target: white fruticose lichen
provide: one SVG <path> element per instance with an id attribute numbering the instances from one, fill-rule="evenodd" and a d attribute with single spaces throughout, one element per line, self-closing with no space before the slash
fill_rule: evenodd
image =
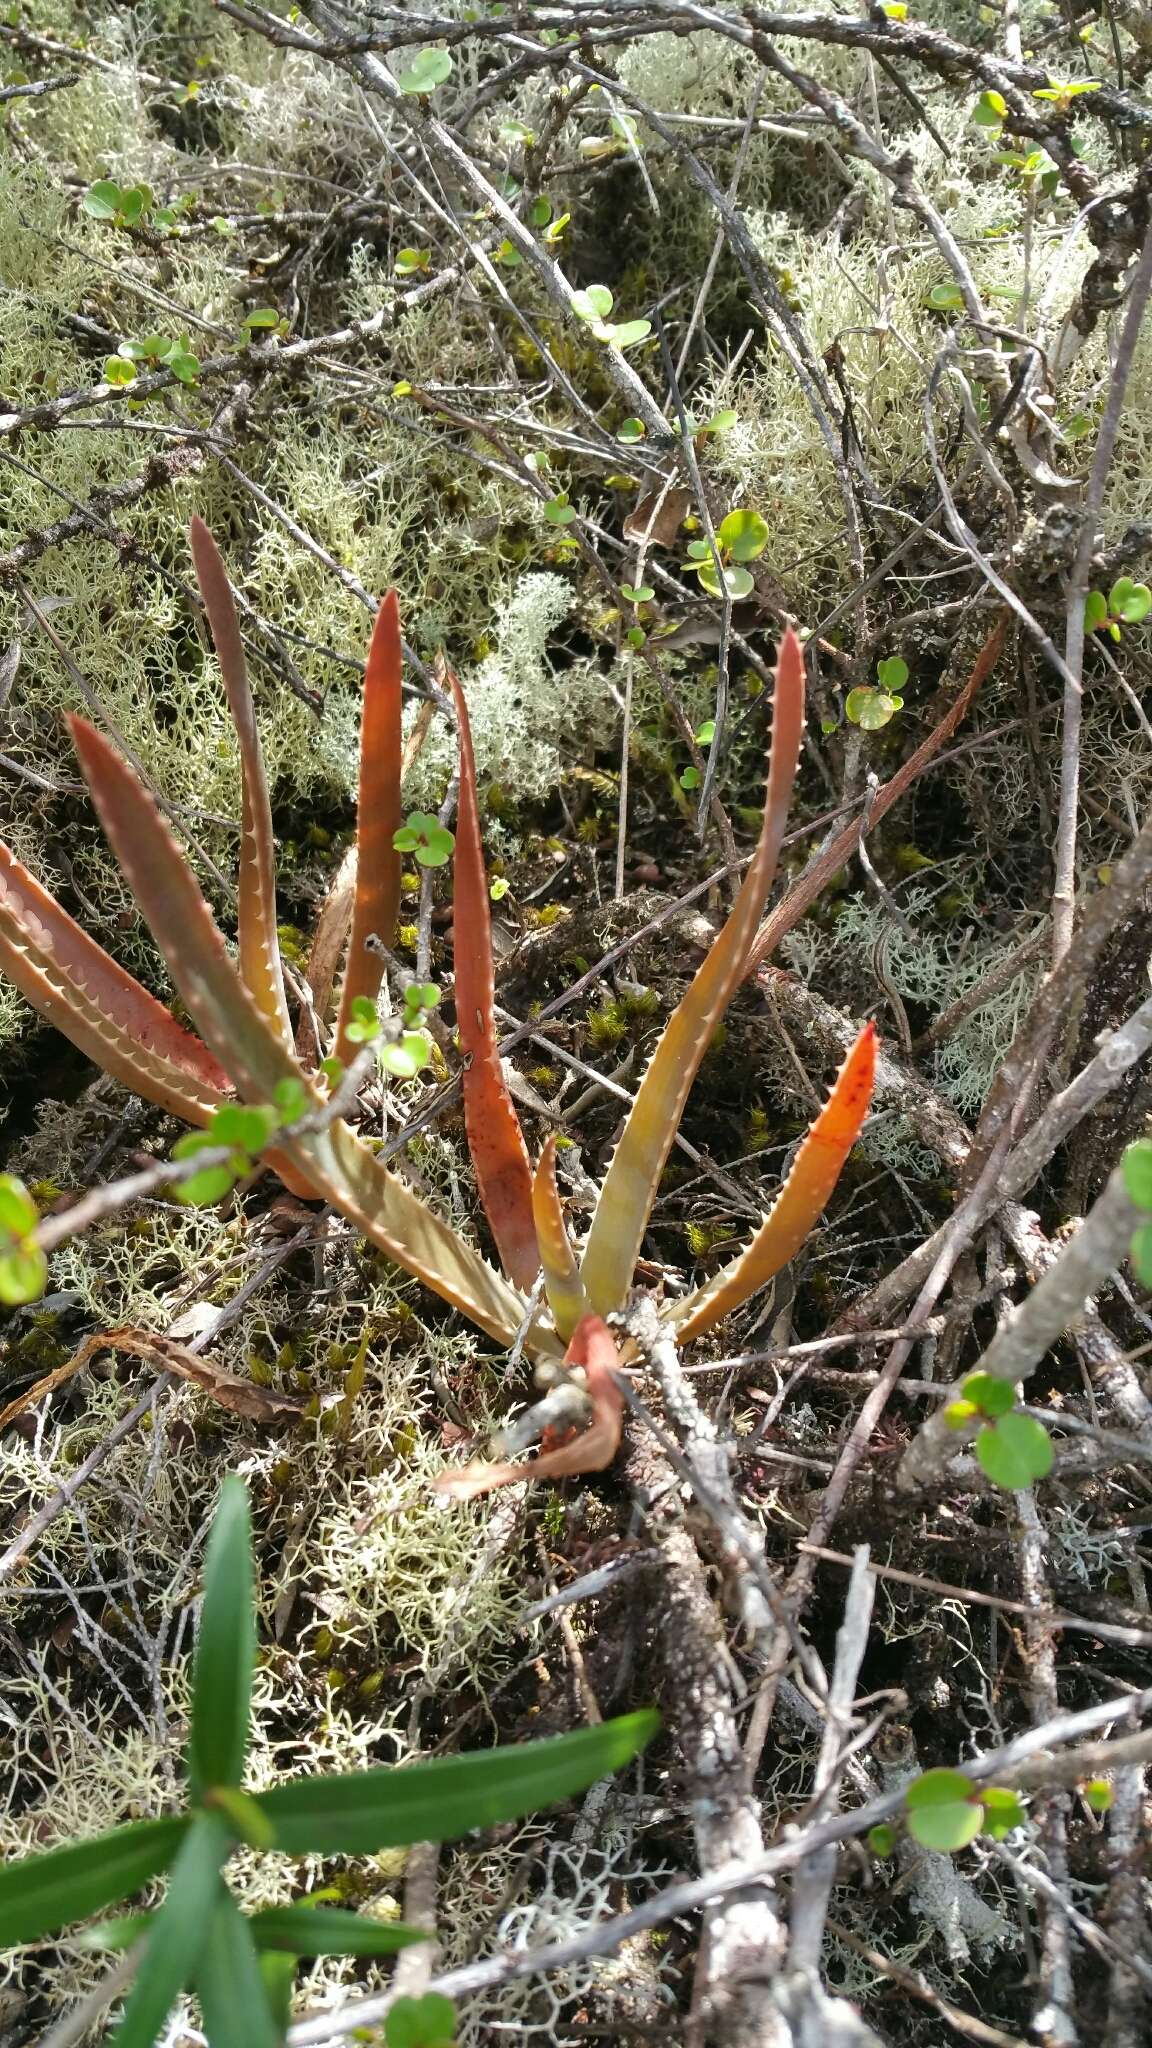
<path id="1" fill-rule="evenodd" d="M 535 1824 L 495 1851 L 457 1854 L 445 1878 L 443 1897 L 444 1961 L 451 1966 L 477 1953 L 513 1953 L 575 1938 L 608 1917 L 637 1904 L 671 1874 L 662 1864 L 646 1858 L 628 1827 L 611 1831 L 601 1847 L 556 1841 Z M 567 2048 L 581 2038 L 566 2025 L 589 2001 L 607 2024 L 658 2023 L 674 2011 L 674 1993 L 663 1981 L 658 1954 L 645 1937 L 607 1957 L 592 1958 L 565 1971 L 509 1985 L 468 2002 L 458 2033 L 462 2048 L 480 2048 L 492 2038 L 544 2042 Z"/>

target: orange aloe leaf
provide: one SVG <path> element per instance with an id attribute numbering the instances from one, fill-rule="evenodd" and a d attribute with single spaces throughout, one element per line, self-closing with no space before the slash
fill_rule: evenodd
<path id="1" fill-rule="evenodd" d="M 622 1434 L 623 1398 L 614 1376 L 620 1362 L 612 1335 L 599 1317 L 589 1313 L 579 1321 L 565 1355 L 565 1364 L 581 1367 L 594 1415 L 589 1427 L 563 1446 L 526 1461 L 513 1463 L 480 1461 L 440 1473 L 433 1482 L 434 1490 L 455 1500 L 467 1500 L 522 1480 L 559 1477 L 604 1469 L 616 1457 Z"/>
<path id="2" fill-rule="evenodd" d="M 375 1000 L 383 975 L 383 961 L 365 943 L 374 932 L 389 948 L 393 943 L 400 899 L 401 859 L 392 842 L 401 825 L 401 760 L 402 648 L 396 593 L 389 590 L 380 606 L 373 630 L 365 672 L 360 748 L 355 894 L 350 939 L 334 1050 L 335 1056 L 348 1063 L 355 1051 L 344 1036 L 356 998 Z"/>
<path id="3" fill-rule="evenodd" d="M 536 1232 L 547 1300 L 559 1335 L 567 1342 L 589 1309 L 580 1276 L 578 1263 L 570 1242 L 556 1183 L 556 1137 L 548 1135 L 533 1179 L 532 1198 Z"/>
<path id="4" fill-rule="evenodd" d="M 270 1104 L 281 1081 L 301 1082 L 319 1111 L 323 1102 L 241 980 L 193 874 L 147 792 L 114 749 L 85 721 L 73 715 L 69 721 L 76 749 L 103 826 L 133 894 L 206 1043 L 227 1068 L 242 1099 L 251 1104 Z M 523 1320 L 527 1305 L 478 1255 L 365 1149 L 337 1120 L 317 1131 L 283 1139 L 278 1148 L 306 1179 L 315 1194 L 342 1211 L 373 1244 L 499 1340 L 513 1342 Z M 528 1336 L 528 1349 L 549 1348 L 549 1333 Z"/>
<path id="5" fill-rule="evenodd" d="M 533 1208 L 532 1175 L 522 1129 L 501 1071 L 494 1014 L 494 979 L 488 887 L 481 836 L 474 755 L 465 697 L 456 675 L 448 672 L 459 722 L 460 782 L 454 864 L 454 992 L 460 1045 L 467 1058 L 463 1081 L 466 1133 L 481 1200 L 506 1273 L 523 1290 L 530 1291 L 541 1268 Z"/>
<path id="6" fill-rule="evenodd" d="M 1007 611 L 1001 614 L 981 648 L 970 675 L 952 705 L 924 741 L 872 798 L 867 811 L 868 830 L 873 830 L 944 745 L 965 716 L 975 696 L 996 665 L 1003 647 L 1008 619 Z M 832 878 L 852 858 L 861 841 L 862 819 L 857 817 L 841 830 L 812 861 L 806 871 L 784 896 L 755 935 L 745 966 L 750 977 L 801 919 Z"/>
<path id="7" fill-rule="evenodd" d="M 772 739 L 762 828 L 759 842 L 732 911 L 664 1031 L 642 1081 L 604 1182 L 582 1260 L 582 1279 L 592 1307 L 602 1315 L 624 1304 L 660 1177 L 693 1081 L 717 1026 L 744 973 L 746 957 L 772 883 L 787 820 L 804 727 L 804 668 L 802 647 L 790 627 L 782 638 L 775 675 Z"/>
<path id="8" fill-rule="evenodd" d="M 117 1080 L 171 1114 L 203 1125 L 230 1087 L 228 1076 L 207 1048 L 97 945 L 0 841 L 0 966 L 40 1014 Z"/>
<path id="9" fill-rule="evenodd" d="M 236 609 L 227 573 L 211 532 L 195 515 L 189 526 L 195 571 L 214 643 L 240 748 L 242 776 L 242 821 L 238 889 L 238 949 L 241 976 L 257 1004 L 287 1046 L 293 1043 L 287 1007 L 277 929 L 275 854 L 267 781 Z"/>
<path id="10" fill-rule="evenodd" d="M 711 1327 L 764 1286 L 797 1254 L 829 1201 L 845 1161 L 858 1136 L 869 1107 L 874 1082 L 877 1044 L 875 1025 L 867 1023 L 840 1068 L 827 1102 L 812 1122 L 774 1204 L 750 1243 L 703 1287 L 670 1309 L 665 1319 L 675 1326 L 678 1342 L 686 1343 Z"/>

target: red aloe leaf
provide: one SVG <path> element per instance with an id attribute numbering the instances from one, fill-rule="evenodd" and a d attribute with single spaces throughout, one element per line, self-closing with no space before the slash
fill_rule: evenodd
<path id="1" fill-rule="evenodd" d="M 12 980 L 32 1006 L 86 1056 L 123 1085 L 168 1113 L 195 1124 L 207 1124 L 222 1097 L 190 1077 L 186 1071 L 145 1050 L 86 998 L 84 992 L 55 966 L 50 955 L 38 953 L 28 942 L 24 931 L 0 913 L 0 970 Z"/>
<path id="2" fill-rule="evenodd" d="M 532 1196 L 536 1233 L 547 1298 L 558 1333 L 566 1342 L 589 1309 L 580 1276 L 578 1264 L 570 1242 L 556 1183 L 556 1137 L 548 1135 L 533 1179 Z"/>
<path id="3" fill-rule="evenodd" d="M 494 1012 L 494 978 L 488 886 L 481 837 L 474 757 L 466 701 L 457 677 L 449 673 L 459 724 L 460 783 L 454 865 L 454 970 L 458 1036 L 468 1062 L 462 1079 L 467 1138 L 481 1200 L 506 1273 L 520 1288 L 531 1290 L 540 1269 L 532 1196 L 532 1175 L 523 1134 L 500 1067 Z"/>
<path id="4" fill-rule="evenodd" d="M 355 1053 L 345 1036 L 353 1002 L 360 996 L 374 1001 L 382 980 L 383 962 L 365 943 L 373 933 L 389 948 L 393 943 L 400 898 L 401 859 L 392 842 L 402 823 L 401 798 L 402 647 L 396 593 L 390 590 L 379 607 L 366 662 L 360 748 L 355 895 L 349 945 L 334 1051 L 346 1063 Z"/>
<path id="5" fill-rule="evenodd" d="M 228 1067 L 241 1098 L 254 1105 L 272 1102 L 279 1083 L 288 1078 L 304 1084 L 318 1110 L 322 1101 L 239 977 L 191 869 L 171 837 L 154 803 L 127 765 L 94 728 L 73 715 L 68 722 L 99 816 L 126 878 L 206 1043 Z M 336 1121 L 322 1129 L 282 1140 L 282 1151 L 317 1194 L 347 1215 L 373 1244 L 500 1340 L 511 1343 L 521 1326 L 527 1305 L 492 1269 Z M 549 1349 L 548 1332 L 528 1337 L 529 1350 Z"/>
<path id="6" fill-rule="evenodd" d="M 845 1161 L 858 1136 L 870 1104 L 875 1075 L 877 1039 L 874 1024 L 866 1024 L 840 1068 L 827 1102 L 812 1122 L 772 1208 L 746 1248 L 703 1287 L 668 1312 L 667 1320 L 675 1326 L 679 1343 L 685 1343 L 704 1332 L 762 1288 L 797 1254 L 829 1201 Z"/>
<path id="7" fill-rule="evenodd" d="M 857 816 L 832 839 L 773 910 L 754 937 L 746 963 L 746 974 L 750 976 L 770 955 L 806 913 L 834 875 L 850 860 L 860 843 L 863 820 Z M 973 699 L 997 663 L 1003 647 L 1008 615 L 1005 611 L 997 621 L 978 654 L 974 667 L 950 709 L 904 764 L 876 792 L 867 809 L 868 830 L 873 829 L 930 762 L 966 715 Z"/>
<path id="8" fill-rule="evenodd" d="M 89 1007 L 106 1019 L 108 1028 L 121 1034 L 130 1051 L 138 1048 L 173 1066 L 208 1097 L 229 1092 L 229 1078 L 201 1041 L 179 1024 L 173 1016 L 68 915 L 41 883 L 20 863 L 7 845 L 0 841 L 0 908 L 9 924 L 12 944 L 26 943 L 34 954 L 47 958 L 80 993 Z M 66 1031 L 54 1002 L 52 1021 Z M 35 994 L 27 998 L 39 1007 Z"/>
<path id="9" fill-rule="evenodd" d="M 589 1313 L 580 1320 L 565 1354 L 565 1364 L 581 1367 L 594 1416 L 590 1426 L 567 1444 L 523 1462 L 513 1463 L 480 1461 L 439 1474 L 433 1482 L 434 1490 L 455 1500 L 467 1500 L 521 1480 L 558 1477 L 604 1469 L 617 1456 L 622 1432 L 623 1398 L 614 1376 L 620 1362 L 612 1335 L 599 1317 Z"/>
<path id="10" fill-rule="evenodd" d="M 623 1305 L 661 1174 L 697 1070 L 719 1022 L 744 973 L 747 953 L 772 882 L 786 825 L 803 733 L 805 684 L 803 649 L 790 627 L 781 640 L 775 676 L 772 739 L 761 837 L 732 911 L 664 1031 L 642 1081 L 604 1182 L 582 1260 L 582 1279 L 591 1304 L 601 1315 Z"/>
<path id="11" fill-rule="evenodd" d="M 236 609 L 227 573 L 211 532 L 195 515 L 189 526 L 194 565 L 240 747 L 242 778 L 242 822 L 238 890 L 238 946 L 241 975 L 262 1013 L 269 1019 L 286 1045 L 292 1044 L 277 930 L 275 854 L 267 781 Z"/>

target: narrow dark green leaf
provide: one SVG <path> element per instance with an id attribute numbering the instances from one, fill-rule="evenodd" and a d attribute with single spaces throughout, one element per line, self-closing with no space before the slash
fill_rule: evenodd
<path id="1" fill-rule="evenodd" d="M 189 1823 L 184 1815 L 140 1822 L 21 1861 L 8 1862 L 0 1871 L 0 1949 L 37 1940 L 63 1926 L 84 1919 L 133 1894 L 165 1867 L 175 1854 Z"/>
<path id="2" fill-rule="evenodd" d="M 213 1814 L 195 1815 L 173 1865 L 167 1896 L 153 1923 L 135 1981 L 122 2018 L 112 2037 L 112 2048 L 152 2048 L 176 1997 L 193 1980 L 211 1924 L 219 1885 L 219 1871 L 230 1850 L 231 1838 L 223 1821 Z"/>
<path id="3" fill-rule="evenodd" d="M 275 1951 L 264 1951 L 259 1954 L 260 1973 L 275 2024 L 285 2033 L 291 2021 L 293 1993 L 297 1966 L 296 1957 Z"/>
<path id="4" fill-rule="evenodd" d="M 336 1909 L 317 1907 L 304 1902 L 265 1909 L 251 1916 L 251 1932 L 258 1948 L 311 1957 L 332 1954 L 364 1956 L 389 1954 L 431 1937 L 423 1931 L 395 1922 L 386 1922 Z"/>
<path id="5" fill-rule="evenodd" d="M 296 1780 L 256 1797 L 276 1827 L 278 1847 L 287 1854 L 367 1854 L 386 1847 L 456 1838 L 473 1829 L 516 1818 L 566 1798 L 625 1765 L 656 1734 L 661 1719 L 653 1710 L 646 1710 L 562 1737 L 395 1769 Z"/>
<path id="6" fill-rule="evenodd" d="M 274 2015 L 249 1920 L 242 1914 L 227 1886 L 222 1886 L 196 1973 L 195 1984 L 210 2048 L 280 2048 L 284 2032 Z"/>
<path id="7" fill-rule="evenodd" d="M 192 1797 L 195 1801 L 213 1786 L 237 1786 L 241 1780 L 249 1733 L 251 1687 L 256 1645 L 250 1515 L 247 1490 L 239 1479 L 232 1475 L 225 1479 L 207 1548 L 204 1575 L 204 1592 L 197 1641 L 188 1770 Z"/>

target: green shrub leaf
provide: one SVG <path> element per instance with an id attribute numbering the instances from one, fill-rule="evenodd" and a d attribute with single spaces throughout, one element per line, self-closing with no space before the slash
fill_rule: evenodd
<path id="1" fill-rule="evenodd" d="M 1026 1810 L 1018 1794 L 1010 1788 L 992 1786 L 981 1790 L 981 1800 L 984 1815 L 982 1831 L 996 1840 L 1003 1839 L 1017 1828 L 1023 1825 L 1026 1818 Z"/>
<path id="2" fill-rule="evenodd" d="M 384 2029 L 387 2048 L 454 2048 L 456 2016 L 452 2002 L 442 1994 L 429 1992 L 417 1998 L 405 1997 L 397 2000 L 386 2016 Z"/>
<path id="3" fill-rule="evenodd" d="M 1128 623 L 1140 623 L 1152 609 L 1152 592 L 1148 585 L 1135 583 L 1130 577 L 1123 576 L 1114 583 L 1109 594 L 1108 607 L 1112 616 Z"/>
<path id="4" fill-rule="evenodd" d="M 426 47 L 418 50 L 411 66 L 397 76 L 396 82 L 401 92 L 408 95 L 428 94 L 451 76 L 453 69 L 453 58 L 448 50 L 438 47 Z"/>
<path id="5" fill-rule="evenodd" d="M 1008 1413 L 981 1431 L 976 1441 L 976 1455 L 982 1470 L 994 1484 L 1010 1490 L 1024 1489 L 1050 1473 L 1054 1460 L 1053 1447 L 1048 1433 L 1041 1423 L 1018 1413 Z"/>
<path id="6" fill-rule="evenodd" d="M 110 180 L 99 180 L 88 189 L 81 202 L 83 211 L 96 220 L 113 222 L 120 210 L 121 192 L 119 185 Z"/>
<path id="7" fill-rule="evenodd" d="M 1122 1156 L 1122 1167 L 1125 1186 L 1130 1199 L 1138 1206 L 1152 1212 L 1152 1141 L 1144 1139 L 1129 1145 Z M 6 1225 L 6 1220 L 0 1207 L 0 1225 Z"/>
<path id="8" fill-rule="evenodd" d="M 325 1778 L 299 1779 L 255 1797 L 276 1826 L 278 1846 L 288 1854 L 370 1854 L 382 1848 L 456 1838 L 474 1828 L 516 1818 L 566 1798 L 626 1764 L 654 1736 L 660 1724 L 657 1713 L 643 1710 L 567 1736 L 414 1765 Z"/>
<path id="9" fill-rule="evenodd" d="M 1142 1225 L 1134 1234 L 1130 1248 L 1130 1256 L 1133 1269 L 1142 1285 L 1152 1288 L 1152 1224 Z"/>
<path id="10" fill-rule="evenodd" d="M 224 1481 L 206 1552 L 203 1599 L 196 1648 L 188 1774 L 194 1801 L 214 1786 L 239 1786 L 249 1738 L 251 1688 L 256 1646 L 250 1516 L 247 1488 L 232 1474 Z"/>
<path id="11" fill-rule="evenodd" d="M 965 1401 L 969 1402 L 983 1415 L 994 1420 L 1006 1413 L 1016 1405 L 1015 1384 L 982 1372 L 976 1372 L 967 1376 L 963 1382 L 961 1392 Z"/>
<path id="12" fill-rule="evenodd" d="M 612 292 L 604 285 L 592 285 L 586 289 L 574 292 L 571 301 L 573 310 L 579 318 L 590 324 L 606 320 L 612 312 L 614 301 Z"/>
<path id="13" fill-rule="evenodd" d="M 910 1784 L 905 1795 L 905 1806 L 910 1832 L 924 1847 L 945 1852 L 960 1849 L 973 1840 L 982 1826 L 982 1809 L 972 1781 L 963 1773 L 947 1769 L 934 1769 L 923 1774 Z"/>
<path id="14" fill-rule="evenodd" d="M 764 550 L 769 540 L 769 529 L 766 522 L 758 512 L 745 508 L 736 508 L 725 517 L 716 533 L 721 549 L 735 561 L 744 562 L 757 558 Z"/>

